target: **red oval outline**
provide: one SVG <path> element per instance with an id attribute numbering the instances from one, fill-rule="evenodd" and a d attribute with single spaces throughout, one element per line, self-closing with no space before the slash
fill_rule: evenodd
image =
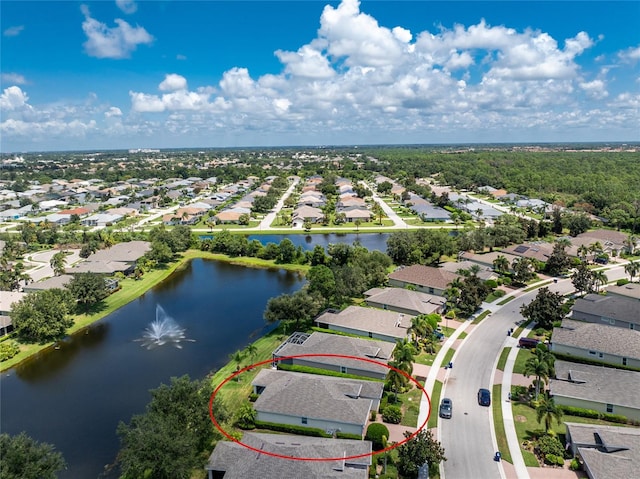
<path id="1" fill-rule="evenodd" d="M 318 354 L 304 354 L 273 358 L 249 365 L 237 371 L 220 383 L 215 389 L 210 397 L 209 406 L 209 414 L 213 424 L 226 438 L 252 451 L 262 454 L 283 459 L 303 461 L 343 461 L 349 459 L 355 459 L 365 457 L 372 456 L 390 451 L 406 443 L 418 435 L 426 426 L 431 414 L 431 400 L 428 394 L 422 385 L 415 379 L 404 371 L 384 363 L 370 359 L 346 355 L 326 353 L 326 354 L 316 353 Z M 344 457 L 344 456 L 333 458 L 316 458 L 296 457 L 273 453 L 258 449 L 248 445 L 236 439 L 226 432 L 220 425 L 215 418 L 213 412 L 213 404 L 215 397 L 223 386 L 232 379 L 249 370 L 270 363 L 278 362 L 287 359 L 303 358 L 306 357 L 334 357 L 357 360 L 371 363 L 386 367 L 403 375 L 416 385 L 422 392 L 427 399 L 429 406 L 427 417 L 423 424 L 414 432 L 402 441 L 394 444 L 384 449 L 369 453 Z"/>

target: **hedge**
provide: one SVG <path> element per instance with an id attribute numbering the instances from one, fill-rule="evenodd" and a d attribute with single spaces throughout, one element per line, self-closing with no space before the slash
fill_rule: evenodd
<path id="1" fill-rule="evenodd" d="M 589 418 L 594 419 L 601 419 L 607 421 L 616 423 L 625 424 L 629 423 L 629 419 L 625 416 L 616 414 L 604 413 L 594 410 L 562 405 L 557 406 L 566 414 L 569 415 Z"/>
<path id="2" fill-rule="evenodd" d="M 586 364 L 609 367 L 616 369 L 620 369 L 634 371 L 640 371 L 640 369 L 632 366 L 625 366 L 620 364 L 616 364 L 584 358 L 579 357 L 571 355 L 554 352 L 554 355 L 556 359 L 564 360 L 568 361 L 582 364 Z"/>
<path id="3" fill-rule="evenodd" d="M 402 419 L 402 414 L 401 409 L 397 406 L 390 405 L 385 408 L 382 412 L 383 421 L 388 423 L 395 424 L 399 424 Z"/>
<path id="4" fill-rule="evenodd" d="M 327 433 L 322 429 L 318 428 L 309 428 L 301 426 L 266 422 L 256 420 L 255 423 L 256 428 L 268 429 L 276 431 L 309 436 L 330 438 L 334 436 Z"/>
<path id="5" fill-rule="evenodd" d="M 349 433 L 337 432 L 335 436 L 339 439 L 347 439 L 358 440 L 362 440 L 362 435 L 357 434 L 353 433 Z"/>
<path id="6" fill-rule="evenodd" d="M 338 377 L 352 379 L 382 382 L 381 380 L 374 378 L 345 373 L 307 366 L 286 364 L 279 362 L 278 365 L 278 369 L 294 372 L 327 376 Z"/>

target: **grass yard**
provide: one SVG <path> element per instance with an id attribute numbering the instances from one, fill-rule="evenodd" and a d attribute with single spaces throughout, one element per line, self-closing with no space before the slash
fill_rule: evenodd
<path id="1" fill-rule="evenodd" d="M 492 391 L 493 397 L 492 408 L 497 444 L 503 460 L 513 464 L 513 461 L 510 452 L 506 436 L 502 414 L 501 393 L 502 385 L 498 384 L 493 386 Z"/>
<path id="2" fill-rule="evenodd" d="M 443 383 L 436 380 L 433 388 L 430 405 L 430 414 L 427 427 L 429 428 L 433 428 L 437 426 L 438 417 L 438 413 L 440 398 L 442 391 Z"/>
<path id="3" fill-rule="evenodd" d="M 421 390 L 414 386 L 415 387 L 406 393 L 398 395 L 399 399 L 402 404 L 403 416 L 400 424 L 409 427 L 417 427 L 420 405 L 423 394 Z M 419 383 L 424 387 L 424 381 Z"/>
<path id="4" fill-rule="evenodd" d="M 524 348 L 520 348 L 515 361 L 513 371 L 514 374 L 524 374 L 524 370 L 526 361 L 533 356 L 533 354 L 530 349 Z"/>
<path id="5" fill-rule="evenodd" d="M 511 347 L 505 347 L 502 351 L 497 365 L 497 369 L 501 371 L 504 371 L 504 369 L 506 362 L 508 356 L 511 350 Z"/>

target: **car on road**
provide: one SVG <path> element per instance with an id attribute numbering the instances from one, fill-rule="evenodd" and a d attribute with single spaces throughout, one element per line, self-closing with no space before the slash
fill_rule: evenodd
<path id="1" fill-rule="evenodd" d="M 452 400 L 448 398 L 443 398 L 440 404 L 439 411 L 439 416 L 442 418 L 450 419 L 452 416 Z"/>
<path id="2" fill-rule="evenodd" d="M 478 395 L 477 393 L 478 401 L 479 405 L 484 406 L 490 406 L 491 404 L 491 398 L 490 391 L 487 389 L 482 388 L 478 390 Z"/>

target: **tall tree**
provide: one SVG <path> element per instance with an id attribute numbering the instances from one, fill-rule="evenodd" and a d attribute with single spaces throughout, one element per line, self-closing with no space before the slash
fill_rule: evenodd
<path id="1" fill-rule="evenodd" d="M 630 276 L 630 280 L 632 283 L 634 279 L 639 273 L 640 275 L 640 261 L 632 261 L 628 263 L 624 266 L 624 267 L 625 272 Z"/>
<path id="2" fill-rule="evenodd" d="M 44 342 L 62 337 L 66 334 L 66 330 L 73 325 L 73 320 L 68 316 L 73 306 L 73 297 L 69 291 L 61 289 L 51 289 L 30 293 L 13 305 L 10 315 L 18 336 L 22 340 L 26 342 Z"/>
<path id="3" fill-rule="evenodd" d="M 555 420 L 557 424 L 561 424 L 563 415 L 562 411 L 555 403 L 554 399 L 547 394 L 545 394 L 536 400 L 535 406 L 537 423 L 541 424 L 544 420 L 545 433 L 551 429 L 552 423 Z"/>
<path id="4" fill-rule="evenodd" d="M 536 322 L 538 326 L 544 329 L 551 329 L 555 321 L 561 321 L 564 316 L 563 306 L 564 302 L 564 298 L 560 293 L 552 292 L 546 287 L 539 289 L 534 300 L 526 305 L 522 305 L 520 309 L 521 313 L 526 319 Z"/>
<path id="5" fill-rule="evenodd" d="M 264 314 L 266 321 L 270 323 L 281 321 L 287 328 L 291 327 L 294 331 L 299 329 L 302 326 L 306 327 L 315 316 L 319 313 L 323 303 L 321 299 L 311 294 L 306 289 L 302 289 L 292 294 L 283 294 L 268 300 Z"/>
<path id="6" fill-rule="evenodd" d="M 67 288 L 79 303 L 84 306 L 85 311 L 89 310 L 91 306 L 98 303 L 108 296 L 108 292 L 106 286 L 104 276 L 91 272 L 75 274 L 67 286 Z"/>
<path id="7" fill-rule="evenodd" d="M 66 255 L 63 251 L 59 251 L 52 256 L 50 261 L 50 265 L 53 270 L 55 276 L 59 276 L 59 275 L 63 274 L 65 269 Z"/>
<path id="8" fill-rule="evenodd" d="M 418 433 L 414 438 L 398 447 L 398 471 L 403 478 L 417 478 L 419 469 L 426 463 L 428 463 L 430 472 L 433 473 L 438 470 L 440 462 L 446 461 L 445 453 L 444 449 L 438 441 L 433 437 L 432 432 L 422 429 Z M 411 436 L 411 432 L 405 430 L 404 437 L 407 438 Z"/>
<path id="9" fill-rule="evenodd" d="M 66 468 L 66 463 L 61 453 L 56 451 L 53 445 L 36 441 L 23 432 L 16 436 L 11 436 L 5 433 L 0 435 L 0 478 L 5 479 L 55 479 L 58 473 Z"/>

